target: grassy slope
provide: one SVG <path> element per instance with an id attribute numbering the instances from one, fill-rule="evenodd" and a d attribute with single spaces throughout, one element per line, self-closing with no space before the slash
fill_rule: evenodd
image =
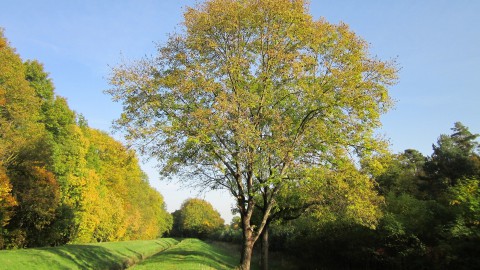
<path id="1" fill-rule="evenodd" d="M 208 244 L 197 239 L 185 239 L 175 246 L 163 252 L 157 254 L 141 262 L 133 267 L 132 269 L 138 270 L 147 269 L 200 269 L 233 269 L 238 265 L 239 259 L 237 251 L 224 248 L 218 244 Z"/>
<path id="2" fill-rule="evenodd" d="M 0 269 L 64 269 L 122 269 L 143 259 L 177 244 L 177 240 L 165 238 L 167 239 L 148 240 L 142 241 L 114 242 L 94 244 L 74 245 L 68 245 L 59 247 L 16 250 L 0 251 Z"/>
<path id="3" fill-rule="evenodd" d="M 0 251 L 0 269 L 95 269 L 124 269 L 132 264 L 135 270 L 152 269 L 234 269 L 239 263 L 239 245 L 219 242 L 206 243 L 196 239 L 186 239 L 180 242 L 174 239 L 165 238 L 156 240 L 117 242 L 101 243 L 97 244 L 69 245 L 58 247 Z M 270 269 L 298 269 L 281 255 L 273 253 L 271 255 Z M 252 270 L 259 269 L 259 259 L 257 253 L 252 260 Z"/>

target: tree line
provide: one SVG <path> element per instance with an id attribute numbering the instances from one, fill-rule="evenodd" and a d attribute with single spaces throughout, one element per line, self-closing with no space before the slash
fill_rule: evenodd
<path id="1" fill-rule="evenodd" d="M 35 60 L 23 61 L 0 31 L 0 38 L 0 249 L 57 245 L 68 243 L 80 243 L 155 238 L 170 230 L 172 225 L 172 217 L 166 210 L 163 197 L 149 185 L 146 174 L 141 170 L 136 154 L 105 133 L 89 127 L 85 118 L 70 109 L 65 98 L 56 95 L 52 81 L 44 70 L 42 64 Z"/>
<path id="2" fill-rule="evenodd" d="M 479 145 L 476 139 L 480 135 L 471 133 L 467 127 L 457 121 L 452 129 L 452 134 L 442 134 L 433 146 L 433 154 L 425 156 L 417 150 L 409 149 L 399 154 L 385 155 L 380 158 L 384 167 L 376 172 L 376 189 L 382 198 L 381 214 L 375 227 L 363 226 L 344 216 L 323 210 L 319 213 L 314 206 L 303 216 L 296 220 L 275 222 L 272 228 L 271 247 L 298 257 L 306 270 L 320 266 L 335 269 L 476 269 L 480 268 L 480 188 L 480 158 Z"/>
<path id="3" fill-rule="evenodd" d="M 433 153 L 427 157 L 417 150 L 409 149 L 397 154 L 386 153 L 376 157 L 380 167 L 371 171 L 377 182 L 373 188 L 377 191 L 376 200 L 379 209 L 375 218 L 366 223 L 360 219 L 366 216 L 348 207 L 342 207 L 342 200 L 334 199 L 328 204 L 313 203 L 295 215 L 284 215 L 272 221 L 269 227 L 270 235 L 267 241 L 260 241 L 255 250 L 255 262 L 265 255 L 264 246 L 286 257 L 300 269 L 316 269 L 320 267 L 327 269 L 477 269 L 480 265 L 478 255 L 480 251 L 480 159 L 478 135 L 470 132 L 468 128 L 458 121 L 452 129 L 452 134 L 442 134 L 433 146 Z M 239 216 L 235 216 L 230 225 L 224 225 L 218 212 L 206 201 L 199 199 L 188 199 L 182 204 L 181 208 L 173 213 L 174 224 L 170 235 L 176 237 L 192 237 L 230 242 L 242 244 L 241 220 Z M 306 195 L 318 202 L 318 197 L 331 196 L 335 189 L 317 191 Z M 261 205 L 254 213 L 253 220 L 261 218 Z M 292 204 L 282 198 L 277 203 L 281 205 Z M 358 192 L 358 187 L 350 192 Z M 349 191 L 343 191 L 350 197 Z"/>

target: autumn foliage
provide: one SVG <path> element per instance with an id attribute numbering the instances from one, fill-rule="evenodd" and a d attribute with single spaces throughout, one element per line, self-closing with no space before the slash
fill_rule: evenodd
<path id="1" fill-rule="evenodd" d="M 53 83 L 38 61 L 22 61 L 0 31 L 0 248 L 11 248 L 56 245 L 67 243 L 81 243 L 156 238 L 171 229 L 172 221 L 170 214 L 166 212 L 163 197 L 149 185 L 146 175 L 140 168 L 138 160 L 134 152 L 128 149 L 105 133 L 89 127 L 85 119 L 70 109 L 65 99 L 55 95 Z"/>
<path id="2" fill-rule="evenodd" d="M 316 20 L 309 13 L 307 0 L 207 0 L 185 10 L 182 30 L 171 34 L 167 42 L 159 45 L 157 55 L 122 64 L 112 69 L 111 88 L 106 92 L 123 105 L 123 113 L 116 123 L 126 136 L 138 149 L 160 161 L 162 172 L 166 177 L 179 176 L 190 184 L 204 188 L 225 189 L 232 195 L 242 222 L 243 241 L 241 269 L 249 269 L 254 245 L 260 237 L 268 235 L 269 224 L 274 217 L 285 214 L 280 198 L 289 200 L 288 208 L 301 208 L 305 205 L 316 203 L 296 194 L 302 191 L 297 188 L 312 184 L 313 188 L 331 185 L 314 170 L 333 175 L 339 172 L 345 180 L 343 184 L 353 191 L 348 201 L 358 210 L 370 203 L 367 193 L 355 194 L 356 187 L 372 187 L 371 180 L 365 172 L 355 170 L 355 161 L 368 159 L 384 149 L 384 142 L 375 135 L 376 128 L 380 127 L 380 116 L 393 105 L 387 90 L 397 81 L 397 68 L 394 61 L 384 61 L 370 55 L 367 42 L 357 35 L 345 24 L 334 25 L 322 19 Z M 375 218 L 375 207 L 366 208 L 367 219 Z M 256 219 L 254 213 L 259 206 L 261 211 Z M 361 177 L 350 179 L 355 173 Z"/>

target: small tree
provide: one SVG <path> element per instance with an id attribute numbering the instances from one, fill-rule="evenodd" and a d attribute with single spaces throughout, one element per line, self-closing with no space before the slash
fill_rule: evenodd
<path id="1" fill-rule="evenodd" d="M 182 236 L 187 237 L 195 237 L 204 238 L 209 236 L 216 231 L 222 228 L 224 224 L 224 222 L 219 213 L 215 210 L 211 204 L 204 200 L 200 199 L 186 199 L 183 203 L 180 209 L 174 212 L 174 226 L 177 231 L 175 232 Z"/>
<path id="2" fill-rule="evenodd" d="M 382 62 L 368 55 L 366 42 L 354 34 L 345 24 L 333 25 L 323 20 L 314 21 L 308 13 L 306 0 L 211 0 L 185 11 L 184 31 L 172 35 L 166 44 L 159 46 L 157 57 L 115 67 L 111 79 L 112 88 L 107 91 L 115 101 L 122 101 L 124 110 L 116 125 L 127 132 L 127 138 L 145 153 L 160 160 L 162 174 L 166 176 L 180 175 L 202 188 L 227 189 L 235 199 L 243 228 L 242 269 L 249 269 L 253 246 L 265 227 L 277 197 L 287 185 L 291 188 L 301 186 L 306 171 L 313 167 L 334 168 L 336 164 L 366 156 L 379 147 L 373 131 L 380 125 L 379 118 L 392 104 L 386 88 L 396 81 L 396 68 L 392 63 Z M 256 225 L 251 219 L 255 205 L 262 201 L 264 212 Z"/>

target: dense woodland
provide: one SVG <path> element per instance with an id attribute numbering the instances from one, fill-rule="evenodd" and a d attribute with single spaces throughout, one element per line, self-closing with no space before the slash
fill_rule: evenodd
<path id="1" fill-rule="evenodd" d="M 146 174 L 140 169 L 136 155 L 104 132 L 90 128 L 84 118 L 70 109 L 65 98 L 56 95 L 53 84 L 41 63 L 35 60 L 22 61 L 0 31 L 0 230 L 0 249 L 56 245 L 71 243 L 79 243 L 156 238 L 169 230 L 172 225 L 171 215 L 166 211 L 163 197 L 149 185 Z"/>
<path id="2" fill-rule="evenodd" d="M 381 209 L 382 213 L 375 228 L 360 225 L 353 220 L 338 213 L 332 215 L 330 211 L 318 211 L 313 207 L 303 216 L 293 221 L 279 221 L 273 225 L 270 247 L 274 250 L 287 251 L 299 260 L 305 269 L 313 269 L 320 266 L 326 266 L 335 269 L 480 269 L 480 263 L 480 176 L 480 160 L 477 134 L 472 134 L 462 123 L 455 123 L 451 134 L 441 135 L 433 146 L 433 153 L 427 157 L 415 150 L 409 149 L 399 154 L 384 156 L 382 162 L 385 167 L 376 174 L 376 188 L 382 197 Z"/>

